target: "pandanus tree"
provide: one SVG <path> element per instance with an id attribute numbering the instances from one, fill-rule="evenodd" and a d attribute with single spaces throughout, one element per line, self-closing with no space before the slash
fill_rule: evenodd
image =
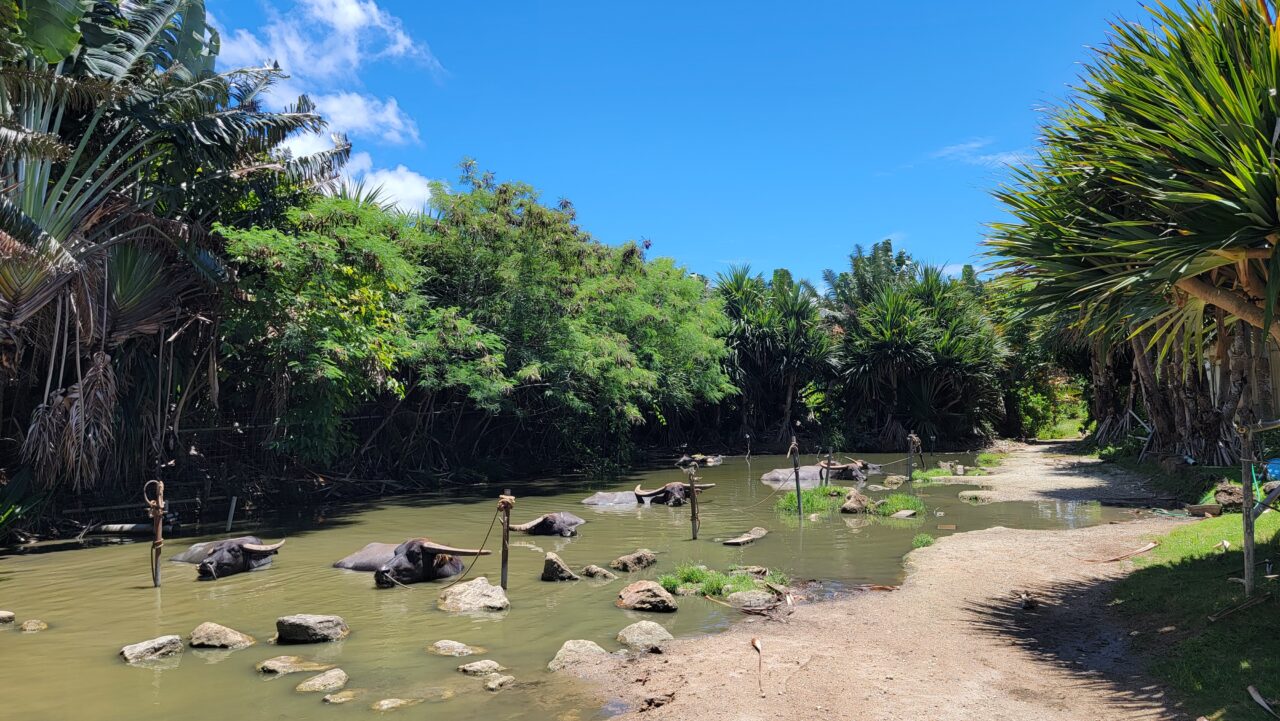
<path id="1" fill-rule="evenodd" d="M 990 249 L 1001 265 L 1029 281 L 1023 301 L 1029 312 L 1071 312 L 1080 328 L 1107 348 L 1123 342 L 1131 347 L 1157 441 L 1164 450 L 1222 462 L 1229 459 L 1230 424 L 1239 412 L 1258 413 L 1269 404 L 1269 383 L 1263 362 L 1267 340 L 1280 341 L 1280 326 L 1273 322 L 1280 285 L 1280 206 L 1276 206 L 1280 123 L 1280 36 L 1272 0 L 1207 0 L 1154 6 L 1148 23 L 1115 23 L 1109 43 L 1097 51 L 1068 103 L 1050 113 L 1038 161 L 1015 171 L 1013 184 L 997 193 L 1015 219 L 996 226 Z M 1215 393 L 1203 370 L 1207 352 L 1222 369 Z"/>
<path id="2" fill-rule="evenodd" d="M 20 448 L 0 445 L 0 468 L 19 468 L 40 487 L 92 488 L 106 479 L 135 480 L 145 465 L 162 461 L 166 433 L 172 433 L 198 379 L 216 389 L 216 298 L 228 278 L 216 240 L 204 230 L 214 223 L 259 221 L 269 200 L 331 181 L 350 148 L 340 137 L 331 152 L 295 159 L 277 149 L 291 132 L 319 130 L 324 124 L 305 97 L 284 112 L 267 112 L 261 105 L 262 94 L 282 73 L 276 66 L 214 72 L 219 35 L 207 24 L 203 0 L 155 0 L 124 3 L 28 0 L 13 14 L 1 0 L 0 131 L 0 409 L 0 435 L 21 439 Z M 249 196 L 261 202 L 228 202 Z"/>

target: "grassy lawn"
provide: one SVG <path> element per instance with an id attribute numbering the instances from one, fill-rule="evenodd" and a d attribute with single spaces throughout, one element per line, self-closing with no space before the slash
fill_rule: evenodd
<path id="1" fill-rule="evenodd" d="M 1136 648 L 1152 658 L 1151 673 L 1174 688 L 1192 716 L 1204 715 L 1213 720 L 1270 718 L 1247 696 L 1246 687 L 1253 684 L 1269 699 L 1280 697 L 1280 634 L 1276 633 L 1276 615 L 1280 608 L 1275 597 L 1211 623 L 1206 617 L 1243 601 L 1243 586 L 1226 579 L 1242 574 L 1241 516 L 1234 514 L 1182 526 L 1162 538 L 1156 550 L 1134 559 L 1139 568 L 1117 583 L 1112 604 L 1126 623 L 1126 628 L 1140 632 L 1132 640 Z M 1259 518 L 1257 532 L 1257 560 L 1280 559 L 1280 513 L 1268 513 Z M 1280 594 L 1277 582 L 1264 580 L 1262 567 L 1258 568 L 1258 592 Z M 1231 550 L 1224 554 L 1213 547 L 1225 539 L 1231 543 Z M 1161 634 L 1158 630 L 1170 627 L 1175 629 Z"/>

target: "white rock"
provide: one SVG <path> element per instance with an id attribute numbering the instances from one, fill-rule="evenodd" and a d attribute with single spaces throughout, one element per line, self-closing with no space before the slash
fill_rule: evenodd
<path id="1" fill-rule="evenodd" d="M 349 679 L 348 675 L 340 668 L 334 668 L 307 679 L 298 684 L 294 689 L 299 692 L 333 692 L 341 689 L 345 686 Z"/>
<path id="2" fill-rule="evenodd" d="M 558 671 L 573 665 L 581 663 L 595 663 L 608 656 L 608 652 L 597 644 L 588 640 L 570 640 L 565 642 L 552 660 L 548 663 L 548 669 L 552 671 Z"/>
<path id="3" fill-rule="evenodd" d="M 125 646 L 120 650 L 119 654 L 126 662 L 133 664 L 162 659 L 182 653 L 183 645 L 181 638 L 176 635 L 168 635 Z"/>

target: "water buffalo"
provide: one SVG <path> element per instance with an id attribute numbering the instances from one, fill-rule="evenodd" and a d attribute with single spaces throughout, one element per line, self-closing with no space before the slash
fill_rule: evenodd
<path id="1" fill-rule="evenodd" d="M 848 480 L 864 482 L 868 474 L 881 471 L 879 466 L 860 461 L 845 464 L 833 464 L 828 467 L 825 462 L 819 464 L 799 466 L 801 486 L 805 488 L 817 487 L 825 477 L 829 480 Z M 777 468 L 762 475 L 761 481 L 767 485 L 777 487 L 795 482 L 795 468 Z"/>
<path id="2" fill-rule="evenodd" d="M 634 506 L 641 502 L 632 490 L 623 492 L 598 492 L 580 502 L 589 506 Z"/>
<path id="3" fill-rule="evenodd" d="M 638 501 L 671 506 L 680 506 L 688 499 L 690 485 L 683 482 L 672 482 L 654 490 L 644 490 L 640 485 L 636 486 L 634 493 Z M 709 484 L 693 484 L 698 492 L 715 486 L 714 482 Z"/>
<path id="4" fill-rule="evenodd" d="M 461 549 L 442 545 L 425 538 L 414 538 L 397 545 L 386 543 L 370 543 L 360 550 L 334 563 L 334 567 L 358 571 L 373 572 L 376 587 L 383 588 L 442 579 L 457 575 L 462 572 L 464 565 L 459 556 L 491 555 L 489 550 Z"/>
<path id="5" fill-rule="evenodd" d="M 172 561 L 197 564 L 197 580 L 211 580 L 247 571 L 259 570 L 270 565 L 272 558 L 286 541 L 282 540 L 274 544 L 264 544 L 258 537 L 246 536 L 194 544 L 187 550 L 173 557 Z"/>
<path id="6" fill-rule="evenodd" d="M 558 512 L 543 515 L 527 523 L 510 526 L 511 530 L 520 531 L 533 535 L 558 536 L 570 537 L 577 535 L 576 527 L 583 524 L 585 520 L 573 514 L 565 512 Z"/>
<path id="7" fill-rule="evenodd" d="M 722 455 L 706 455 L 700 454 L 684 455 L 674 464 L 679 467 L 684 468 L 696 463 L 700 466 L 705 467 L 717 466 L 723 464 L 724 458 Z"/>

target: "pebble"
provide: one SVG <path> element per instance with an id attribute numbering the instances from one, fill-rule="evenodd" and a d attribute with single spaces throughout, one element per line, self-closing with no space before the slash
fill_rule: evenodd
<path id="1" fill-rule="evenodd" d="M 480 653 L 484 653 L 485 649 L 481 647 L 473 647 L 456 641 L 448 640 L 439 640 L 427 648 L 429 652 L 441 656 L 462 657 Z"/>
<path id="2" fill-rule="evenodd" d="M 502 675 L 497 673 L 493 673 L 486 677 L 485 689 L 489 691 L 496 692 L 516 681 L 514 677 L 509 675 Z"/>
<path id="3" fill-rule="evenodd" d="M 331 693 L 324 696 L 322 700 L 324 703 L 337 705 L 350 702 L 358 699 L 362 692 L 354 690 L 344 690 L 336 693 Z"/>

